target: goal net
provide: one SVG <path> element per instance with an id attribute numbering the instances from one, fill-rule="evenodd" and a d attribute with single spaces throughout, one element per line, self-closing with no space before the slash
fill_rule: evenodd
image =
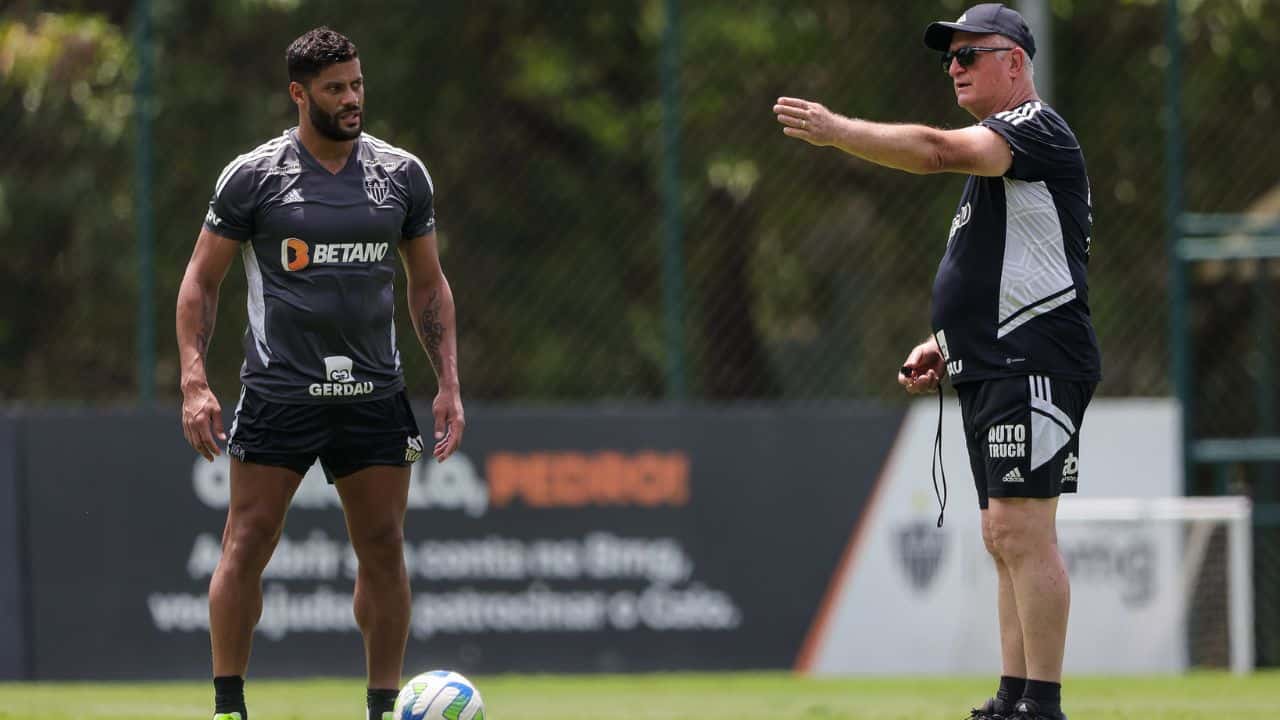
<path id="1" fill-rule="evenodd" d="M 1250 501 L 1243 497 L 1093 498 L 1067 497 L 1060 502 L 1058 517 L 1060 544 L 1073 586 L 1072 629 L 1068 637 L 1069 660 L 1078 624 L 1094 625 L 1091 637 L 1123 639 L 1115 646 L 1098 648 L 1098 652 L 1168 653 L 1180 667 L 1223 667 L 1242 674 L 1254 668 L 1254 632 Z M 1100 598 L 1089 586 L 1105 579 L 1118 587 L 1113 597 Z M 1123 607 L 1143 607 L 1141 615 L 1127 616 Z"/>

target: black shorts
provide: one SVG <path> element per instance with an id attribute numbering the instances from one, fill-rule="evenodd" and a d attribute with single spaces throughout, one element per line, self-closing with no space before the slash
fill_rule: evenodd
<path id="1" fill-rule="evenodd" d="M 1079 431 L 1085 412 L 1096 386 L 1095 382 L 1060 380 L 1036 375 L 962 383 L 955 386 L 960 402 L 970 461 L 981 508 L 988 509 L 988 498 L 1049 498 L 1078 491 Z"/>
<path id="2" fill-rule="evenodd" d="M 373 465 L 405 466 L 421 458 L 423 443 L 405 391 L 382 399 L 340 404 L 287 404 L 268 400 L 246 387 L 242 391 L 228 439 L 228 454 L 243 462 L 285 467 L 304 475 L 318 457 L 330 482 Z"/>

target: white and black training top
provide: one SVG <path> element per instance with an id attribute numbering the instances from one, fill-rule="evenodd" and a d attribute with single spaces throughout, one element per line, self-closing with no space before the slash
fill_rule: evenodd
<path id="1" fill-rule="evenodd" d="M 211 232 L 239 241 L 248 284 L 248 323 L 243 340 L 245 360 L 241 373 L 243 385 L 264 397 L 282 403 L 353 402 L 388 397 L 404 388 L 394 325 L 393 283 L 399 243 L 435 230 L 432 181 L 418 157 L 366 134 L 360 136 L 343 170 L 331 174 L 301 145 L 295 128 L 232 161 L 219 176 L 203 226 Z"/>
<path id="2" fill-rule="evenodd" d="M 1003 136 L 1012 150 L 1012 165 L 1003 177 L 969 176 L 933 286 L 932 325 L 953 383 L 1035 374 L 1069 380 L 1098 381 L 1101 376 L 1100 354 L 1090 316 L 1086 275 L 1092 223 L 1090 188 L 1081 147 L 1063 117 L 1038 100 L 984 118 L 980 124 Z"/>

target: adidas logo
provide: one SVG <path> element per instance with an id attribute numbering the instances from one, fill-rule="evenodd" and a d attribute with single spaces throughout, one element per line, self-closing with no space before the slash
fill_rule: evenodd
<path id="1" fill-rule="evenodd" d="M 1020 483 L 1024 482 L 1024 478 L 1019 469 L 1015 467 L 1015 468 L 1003 476 L 1003 482 L 1008 483 Z"/>
<path id="2" fill-rule="evenodd" d="M 293 188 L 286 194 L 282 200 L 282 204 L 288 204 L 304 202 L 304 198 L 297 188 Z"/>
<path id="3" fill-rule="evenodd" d="M 996 118 L 1008 122 L 1012 125 L 1017 126 L 1022 124 L 1035 117 L 1043 108 L 1043 103 L 1039 102 L 1030 102 L 1017 108 L 1001 112 L 995 115 Z"/>

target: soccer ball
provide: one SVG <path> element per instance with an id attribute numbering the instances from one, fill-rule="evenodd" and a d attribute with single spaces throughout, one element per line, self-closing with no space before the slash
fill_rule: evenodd
<path id="1" fill-rule="evenodd" d="M 461 674 L 445 670 L 436 670 L 416 675 L 401 689 L 394 706 L 394 720 L 485 720 L 482 698 L 478 690 Z"/>

